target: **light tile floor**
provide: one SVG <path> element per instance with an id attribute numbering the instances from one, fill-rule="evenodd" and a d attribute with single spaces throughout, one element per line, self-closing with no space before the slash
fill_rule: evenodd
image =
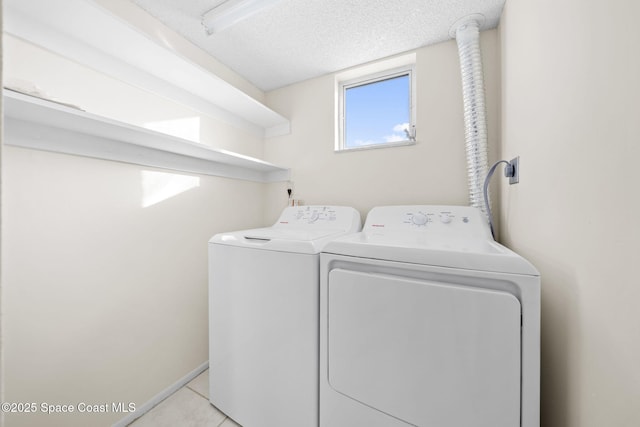
<path id="1" fill-rule="evenodd" d="M 209 403 L 208 369 L 182 388 L 156 406 L 150 411 L 128 425 L 132 427 L 173 427 L 177 426 L 184 427 L 242 427 Z"/>

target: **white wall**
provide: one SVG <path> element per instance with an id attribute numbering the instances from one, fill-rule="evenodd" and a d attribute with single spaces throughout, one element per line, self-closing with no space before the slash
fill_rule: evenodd
<path id="1" fill-rule="evenodd" d="M 468 204 L 464 147 L 464 126 L 459 64 L 455 42 L 450 41 L 417 50 L 417 144 L 412 146 L 334 153 L 335 98 L 335 75 L 328 75 L 266 93 L 267 104 L 291 119 L 291 135 L 268 139 L 265 143 L 265 161 L 291 166 L 296 196 L 306 204 L 329 204 L 353 206 L 364 216 L 373 206 L 399 204 Z M 499 46 L 496 30 L 481 33 L 481 39 L 488 107 L 490 158 L 495 159 L 499 141 Z M 274 222 L 278 214 L 287 201 L 286 184 L 277 183 L 267 186 L 266 222 Z"/>
<path id="2" fill-rule="evenodd" d="M 207 312 L 207 240 L 217 232 L 263 225 L 264 184 L 159 170 L 133 165 L 4 146 L 2 162 L 2 322 L 5 401 L 59 404 L 133 402 L 139 406 L 208 360 Z M 185 130 L 204 143 L 253 156 L 262 155 L 262 140 L 162 98 L 137 89 L 12 37 L 5 37 L 4 77 L 29 79 L 60 100 L 75 103 L 92 112 L 138 125 L 186 118 L 200 127 Z M 111 413 L 99 415 L 73 414 L 48 416 L 42 414 L 6 415 L 6 426 L 68 426 L 109 425 L 128 414 Z M 163 183 L 181 182 L 184 174 L 188 183 L 197 185 L 175 196 L 146 207 L 149 196 L 162 191 Z"/>
<path id="3" fill-rule="evenodd" d="M 640 326 L 640 289 L 637 268 L 640 257 L 640 202 L 636 162 L 640 157 L 640 142 L 637 129 L 640 116 L 640 62 L 637 18 L 640 14 L 640 2 L 633 0 L 598 1 L 594 0 L 508 0 L 500 24 L 502 63 L 502 157 L 521 156 L 520 184 L 502 189 L 502 234 L 506 244 L 532 261 L 542 274 L 542 427 L 635 427 L 640 425 Z"/>
<path id="4" fill-rule="evenodd" d="M 3 339 L 3 308 L 2 304 L 3 282 L 2 278 L 3 274 L 1 262 L 0 263 L 0 402 L 4 402 L 4 381 L 1 380 L 4 378 L 4 362 Z M 2 178 L 2 168 L 0 167 L 0 262 L 3 251 L 2 232 L 2 208 L 1 210 L 3 193 Z M 0 120 L 0 165 L 2 165 L 3 151 L 2 137 L 4 133 L 3 125 L 4 126 L 3 120 Z M 3 52 L 3 43 L 0 43 L 0 82 L 3 82 L 3 63 L 4 59 Z M 0 33 L 2 32 L 3 26 L 3 13 L 2 0 L 0 0 Z M 3 108 L 3 99 L 0 99 L 0 117 L 4 117 Z M 0 410 L 0 426 L 4 426 L 4 414 Z"/>

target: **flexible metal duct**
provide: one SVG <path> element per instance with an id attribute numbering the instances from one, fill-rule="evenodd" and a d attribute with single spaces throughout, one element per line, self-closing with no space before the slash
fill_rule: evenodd
<path id="1" fill-rule="evenodd" d="M 488 170 L 487 141 L 487 132 L 485 98 L 482 64 L 479 41 L 479 23 L 473 18 L 460 22 L 455 29 L 455 36 L 458 47 L 461 71 L 464 108 L 465 137 L 470 205 L 479 208 L 487 215 L 487 209 L 484 202 L 483 191 L 483 184 Z"/>

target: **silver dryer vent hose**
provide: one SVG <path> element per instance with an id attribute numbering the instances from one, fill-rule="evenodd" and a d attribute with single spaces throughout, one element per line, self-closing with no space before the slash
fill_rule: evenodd
<path id="1" fill-rule="evenodd" d="M 465 137 L 465 145 L 467 161 L 467 169 L 470 200 L 470 205 L 481 209 L 486 215 L 488 212 L 484 202 L 483 191 L 484 180 L 487 174 L 488 166 L 487 143 L 487 132 L 485 98 L 482 64 L 479 40 L 479 25 L 477 21 L 472 19 L 461 24 L 457 27 L 455 33 L 461 67 L 462 87 L 464 107 Z"/>

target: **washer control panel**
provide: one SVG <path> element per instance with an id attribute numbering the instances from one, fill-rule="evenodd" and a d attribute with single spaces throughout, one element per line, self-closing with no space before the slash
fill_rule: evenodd
<path id="1" fill-rule="evenodd" d="M 407 231 L 426 232 L 485 236 L 489 231 L 488 222 L 485 216 L 478 208 L 465 206 L 415 205 L 407 206 L 390 206 L 376 207 L 369 212 L 363 231 L 376 231 L 380 232 Z"/>
<path id="2" fill-rule="evenodd" d="M 354 209 L 349 207 L 337 206 L 297 206 L 293 207 L 287 207 L 282 213 L 274 227 L 304 227 L 342 229 L 351 230 L 354 226 L 354 223 L 359 230 L 360 224 L 360 214 Z"/>

